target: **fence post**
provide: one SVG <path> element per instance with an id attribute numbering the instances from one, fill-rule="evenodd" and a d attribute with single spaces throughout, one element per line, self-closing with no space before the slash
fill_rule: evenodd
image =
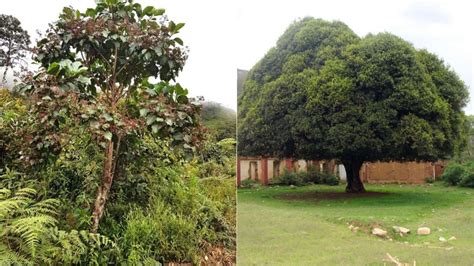
<path id="1" fill-rule="evenodd" d="M 268 159 L 266 158 L 262 158 L 260 161 L 262 173 L 262 180 L 264 185 L 267 185 L 268 183 Z"/>

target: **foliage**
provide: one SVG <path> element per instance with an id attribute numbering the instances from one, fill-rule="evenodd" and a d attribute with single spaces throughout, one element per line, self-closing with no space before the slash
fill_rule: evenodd
<path id="1" fill-rule="evenodd" d="M 300 186 L 304 184 L 305 182 L 305 173 L 301 172 L 284 172 L 283 174 L 279 176 L 274 178 L 271 180 L 272 184 L 286 185 L 289 186 Z"/>
<path id="2" fill-rule="evenodd" d="M 474 167 L 470 166 L 472 167 L 467 167 L 467 168 L 461 177 L 461 179 L 459 183 L 459 186 L 463 187 L 467 187 L 474 188 Z"/>
<path id="3" fill-rule="evenodd" d="M 13 94 L 6 90 L 0 90 L 0 187 L 13 191 L 35 189 L 35 195 L 28 199 L 30 203 L 18 209 L 7 221 L 0 220 L 2 239 L 0 246 L 0 258 L 10 262 L 5 256 L 20 256 L 25 259 L 17 263 L 34 265 L 117 264 L 148 265 L 173 261 L 199 262 L 211 248 L 235 249 L 235 139 L 216 140 L 211 131 L 207 140 L 203 141 L 205 131 L 201 126 L 200 104 L 187 97 L 188 91 L 174 82 L 187 57 L 187 50 L 177 35 L 184 24 L 168 20 L 163 10 L 124 0 L 97 1 L 97 6 L 81 12 L 67 6 L 35 47 L 34 60 L 40 65 L 36 73 L 27 73 Z M 26 229 L 37 233 L 34 256 L 20 234 L 14 234 L 9 223 L 18 219 L 34 219 L 31 208 L 50 198 L 57 203 L 48 215 L 48 224 L 34 224 Z M 98 220 L 101 219 L 100 234 L 90 233 L 98 231 Z M 4 238 L 5 230 L 9 230 L 8 238 Z"/>
<path id="4" fill-rule="evenodd" d="M 272 179 L 272 184 L 286 185 L 290 185 L 299 186 L 309 184 L 318 184 L 335 185 L 339 185 L 339 178 L 329 173 L 319 171 L 315 168 L 309 167 L 308 171 L 294 172 L 286 172 L 279 176 Z"/>
<path id="5" fill-rule="evenodd" d="M 445 169 L 441 178 L 445 183 L 446 185 L 453 186 L 469 187 L 474 188 L 474 161 L 470 161 L 462 164 L 455 162 L 451 162 Z"/>
<path id="6" fill-rule="evenodd" d="M 236 143 L 235 139 L 229 138 L 216 141 L 211 135 L 204 143 L 200 152 L 201 154 L 200 159 L 197 166 L 197 175 L 201 177 L 206 177 L 215 176 L 213 177 L 223 176 L 230 177 L 235 176 L 235 149 Z"/>
<path id="7" fill-rule="evenodd" d="M 83 262 L 98 263 L 106 263 L 110 255 L 116 254 L 115 244 L 105 236 L 90 233 L 86 231 L 74 231 L 67 232 L 57 229 L 57 210 L 60 204 L 59 200 L 53 199 L 35 200 L 36 190 L 29 188 L 22 188 L 13 193 L 10 189 L 0 189 L 0 220 L 2 241 L 0 243 L 0 264 L 9 264 L 32 265 L 40 264 L 75 263 Z"/>
<path id="8" fill-rule="evenodd" d="M 461 177 L 464 172 L 464 168 L 461 164 L 455 163 L 450 163 L 444 170 L 443 175 L 442 173 L 441 179 L 448 185 L 454 186 L 459 184 Z"/>
<path id="9" fill-rule="evenodd" d="M 204 102 L 203 105 L 201 116 L 203 124 L 216 139 L 218 141 L 228 138 L 236 138 L 236 113 L 234 110 L 225 107 L 218 103 L 212 102 Z"/>
<path id="10" fill-rule="evenodd" d="M 181 39 L 175 36 L 185 24 L 170 22 L 164 14 L 164 9 L 157 9 L 151 6 L 142 8 L 140 4 L 122 0 L 98 1 L 95 8 L 89 8 L 83 13 L 70 7 L 65 7 L 60 15 L 58 20 L 51 24 L 44 37 L 36 44 L 34 60 L 41 66 L 35 76 L 26 76 L 18 88 L 29 95 L 32 100 L 31 111 L 35 116 L 34 126 L 38 130 L 26 138 L 34 149 L 25 158 L 33 163 L 55 160 L 65 145 L 77 134 L 90 136 L 92 141 L 104 149 L 103 171 L 93 211 L 93 231 L 98 230 L 99 222 L 103 215 L 113 181 L 117 173 L 117 162 L 121 152 L 121 147 L 131 137 L 139 140 L 145 135 L 150 135 L 159 140 L 171 139 L 173 146 L 180 147 L 189 152 L 195 151 L 202 137 L 202 131 L 199 125 L 199 106 L 187 98 L 188 91 L 177 84 L 170 83 L 183 68 L 187 55 Z M 161 80 L 155 84 L 149 81 L 152 76 Z"/>
<path id="11" fill-rule="evenodd" d="M 16 18 L 10 15 L 0 14 L 0 66 L 5 68 L 3 73 L 2 82 L 5 83 L 6 81 L 6 76 L 9 69 L 25 63 L 24 59 L 29 48 L 30 41 L 30 37 L 26 31 L 22 29 L 20 21 Z"/>
<path id="12" fill-rule="evenodd" d="M 390 33 L 370 34 L 360 39 L 342 22 L 328 22 L 320 19 L 306 18 L 292 24 L 280 38 L 277 43 L 252 69 L 244 85 L 244 91 L 239 100 L 238 152 L 245 156 L 259 156 L 288 157 L 317 160 L 324 159 L 339 159 L 347 170 L 347 192 L 363 192 L 364 188 L 360 179 L 359 170 L 364 161 L 393 160 L 401 161 L 414 160 L 431 161 L 448 158 L 463 147 L 465 142 L 464 115 L 462 110 L 468 98 L 467 87 L 454 71 L 435 55 L 423 50 L 416 50 L 413 45 Z"/>
<path id="13" fill-rule="evenodd" d="M 17 165 L 21 155 L 20 151 L 24 145 L 24 140 L 17 137 L 22 134 L 22 132 L 27 121 L 28 116 L 26 107 L 23 99 L 13 94 L 8 89 L 0 89 L 0 170 L 8 166 L 12 166 Z"/>
<path id="14" fill-rule="evenodd" d="M 242 188 L 248 188 L 252 189 L 254 188 L 258 188 L 262 185 L 257 181 L 252 179 L 246 179 L 241 181 L 240 186 Z"/>
<path id="15" fill-rule="evenodd" d="M 230 235 L 235 234 L 234 230 L 236 226 L 236 184 L 234 176 L 230 178 L 214 177 L 207 177 L 209 178 L 200 179 L 200 185 L 203 195 L 214 203 L 219 211 L 224 217 L 227 222 L 229 223 Z"/>
<path id="16" fill-rule="evenodd" d="M 227 220 L 233 216 L 229 216 L 228 211 L 235 213 L 235 186 L 233 191 L 229 183 L 213 183 L 217 187 L 209 188 L 206 183 L 201 183 L 191 176 L 183 180 L 179 172 L 172 168 L 167 168 L 164 174 L 162 170 L 156 172 L 153 178 L 155 182 L 152 186 L 152 199 L 148 207 L 144 210 L 137 209 L 131 212 L 127 217 L 123 240 L 121 244 L 122 248 L 127 251 L 127 260 L 150 258 L 162 262 L 174 261 L 179 262 L 197 262 L 203 251 L 200 247 L 207 243 L 224 243 L 231 248 L 235 240 L 231 228 L 235 221 Z M 225 191 L 225 193 L 216 194 L 212 191 Z M 224 206 L 226 202 L 234 205 Z M 200 192 L 208 189 L 212 189 L 207 192 Z"/>

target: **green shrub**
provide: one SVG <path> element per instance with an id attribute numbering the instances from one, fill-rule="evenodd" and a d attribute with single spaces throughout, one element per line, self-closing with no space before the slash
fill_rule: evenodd
<path id="1" fill-rule="evenodd" d="M 145 212 L 139 209 L 131 212 L 127 218 L 127 225 L 123 239 L 123 245 L 131 247 L 130 254 L 127 258 L 129 262 L 140 262 L 151 258 L 163 262 L 196 262 L 199 258 L 199 246 L 202 235 L 196 228 L 196 221 L 184 214 L 177 213 L 168 206 L 163 201 L 155 201 L 151 207 Z"/>
<path id="2" fill-rule="evenodd" d="M 204 196 L 213 201 L 216 206 L 219 210 L 219 212 L 223 214 L 227 222 L 231 224 L 231 228 L 235 228 L 236 220 L 236 187 L 235 178 L 209 177 L 211 178 L 207 178 L 201 179 L 199 181 Z"/>
<path id="3" fill-rule="evenodd" d="M 339 178 L 334 175 L 330 174 L 324 174 L 323 178 L 321 180 L 321 184 L 324 184 L 332 186 L 338 185 L 340 182 Z"/>
<path id="4" fill-rule="evenodd" d="M 241 181 L 240 186 L 242 188 L 257 188 L 261 186 L 260 182 L 257 181 L 249 178 Z"/>
<path id="5" fill-rule="evenodd" d="M 454 186 L 458 185 L 461 180 L 461 176 L 462 176 L 465 170 L 465 168 L 460 164 L 456 163 L 452 163 L 447 166 L 442 175 L 441 178 L 447 185 Z"/>
<path id="6" fill-rule="evenodd" d="M 296 186 L 300 186 L 306 183 L 307 177 L 307 173 L 305 172 L 296 173 L 294 172 L 290 173 L 286 172 L 284 174 L 279 176 L 272 179 L 272 184 L 286 185 L 288 186 L 292 185 Z"/>
<path id="7" fill-rule="evenodd" d="M 223 179 L 215 178 L 204 180 L 194 177 L 183 176 L 180 167 L 164 167 L 156 170 L 154 175 L 150 177 L 150 203 L 146 209 L 135 208 L 127 217 L 122 235 L 124 240 L 119 243 L 125 257 L 132 265 L 134 261 L 155 260 L 161 262 L 190 262 L 197 263 L 205 251 L 202 246 L 206 244 L 219 245 L 229 248 L 235 247 L 235 229 L 233 219 L 227 212 L 235 212 L 235 183 L 230 179 Z M 233 206 L 224 206 L 223 200 Z"/>
<path id="8" fill-rule="evenodd" d="M 425 180 L 426 183 L 431 184 L 435 183 L 435 179 L 432 177 L 426 177 Z"/>
<path id="9" fill-rule="evenodd" d="M 462 173 L 461 179 L 459 183 L 459 186 L 466 187 L 474 188 L 474 169 L 466 167 L 467 169 L 466 168 L 463 174 Z"/>
<path id="10" fill-rule="evenodd" d="M 290 173 L 286 172 L 282 175 L 273 179 L 272 182 L 274 184 L 287 185 L 291 185 L 300 186 L 306 184 L 318 184 L 335 185 L 339 185 L 339 178 L 331 174 L 324 172 L 319 171 L 315 168 L 310 166 L 307 171 L 305 171 L 294 173 Z"/>

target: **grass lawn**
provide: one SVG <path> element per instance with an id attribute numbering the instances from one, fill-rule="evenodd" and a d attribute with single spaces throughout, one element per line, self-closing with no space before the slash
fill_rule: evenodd
<path id="1" fill-rule="evenodd" d="M 375 192 L 361 197 L 346 198 L 343 185 L 334 187 L 315 185 L 294 188 L 288 187 L 271 187 L 256 189 L 240 189 L 238 193 L 237 216 L 238 221 L 237 260 L 238 265 L 385 265 L 391 265 L 386 254 L 398 258 L 400 262 L 421 265 L 474 265 L 474 190 L 454 187 L 445 187 L 439 183 L 432 185 L 365 185 L 368 191 Z M 389 231 L 389 237 L 382 239 L 369 233 L 374 225 Z M 402 237 L 396 234 L 391 227 L 395 225 L 411 228 L 412 233 Z M 427 226 L 431 228 L 431 234 L 427 236 L 416 235 L 416 229 L 420 226 Z M 360 228 L 355 233 L 348 228 L 351 224 Z M 440 242 L 439 237 L 450 239 L 453 235 L 457 239 Z"/>

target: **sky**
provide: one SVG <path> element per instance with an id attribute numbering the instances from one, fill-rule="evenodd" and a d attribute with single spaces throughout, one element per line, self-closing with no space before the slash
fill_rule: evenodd
<path id="1" fill-rule="evenodd" d="M 189 56 L 183 71 L 179 76 L 176 81 L 188 89 L 191 96 L 204 96 L 205 101 L 214 101 L 236 110 L 236 62 L 233 56 L 235 51 L 231 48 L 235 34 L 233 28 L 236 16 L 236 8 L 227 1 L 212 0 L 197 1 L 187 0 L 183 1 L 179 0 L 135 0 L 143 6 L 151 5 L 160 8 L 164 8 L 169 19 L 177 23 L 182 22 L 187 23 L 180 31 L 179 37 L 184 41 L 184 45 L 189 47 Z M 20 20 L 23 28 L 27 30 L 35 41 L 37 29 L 43 32 L 47 29 L 49 23 L 55 21 L 64 6 L 71 6 L 82 11 L 95 5 L 94 0 L 15 0 L 11 1 L 2 1 L 0 13 L 12 15 Z"/>
<path id="2" fill-rule="evenodd" d="M 387 31 L 397 35 L 409 41 L 417 48 L 425 48 L 443 58 L 459 75 L 470 88 L 471 100 L 465 111 L 469 114 L 474 114 L 474 101 L 473 36 L 471 27 L 473 23 L 472 8 L 467 1 L 449 0 L 410 0 L 389 1 L 365 0 L 352 1 L 334 0 L 329 1 L 315 0 L 273 0 L 203 0 L 199 1 L 187 0 L 135 0 L 143 5 L 150 5 L 166 9 L 168 17 L 175 22 L 183 22 L 187 24 L 181 31 L 180 36 L 189 48 L 189 57 L 183 71 L 176 81 L 189 89 L 191 96 L 203 96 L 207 100 L 218 102 L 235 110 L 236 106 L 236 68 L 249 70 L 276 42 L 278 38 L 294 20 L 308 16 L 330 20 L 339 20 L 345 23 L 360 36 Z M 15 0 L 3 2 L 0 13 L 14 15 L 21 21 L 23 26 L 32 36 L 36 36 L 36 30 L 45 31 L 49 22 L 56 20 L 63 6 L 72 6 L 80 10 L 96 5 L 93 0 Z"/>
<path id="3" fill-rule="evenodd" d="M 366 0 L 350 1 L 333 0 L 329 1 L 311 1 L 305 0 L 275 1 L 238 0 L 236 19 L 237 30 L 235 34 L 238 38 L 236 43 L 238 48 L 237 68 L 249 70 L 272 47 L 290 24 L 297 19 L 309 16 L 330 20 L 339 20 L 345 23 L 359 36 L 364 36 L 369 33 L 388 32 L 395 34 L 410 42 L 417 48 L 424 48 L 436 54 L 455 70 L 463 81 L 469 86 L 471 101 L 465 109 L 466 114 L 474 114 L 474 101 L 473 36 L 472 27 L 474 20 L 472 13 L 473 9 L 469 1 L 446 0 L 442 1 L 399 1 L 370 1 Z"/>

